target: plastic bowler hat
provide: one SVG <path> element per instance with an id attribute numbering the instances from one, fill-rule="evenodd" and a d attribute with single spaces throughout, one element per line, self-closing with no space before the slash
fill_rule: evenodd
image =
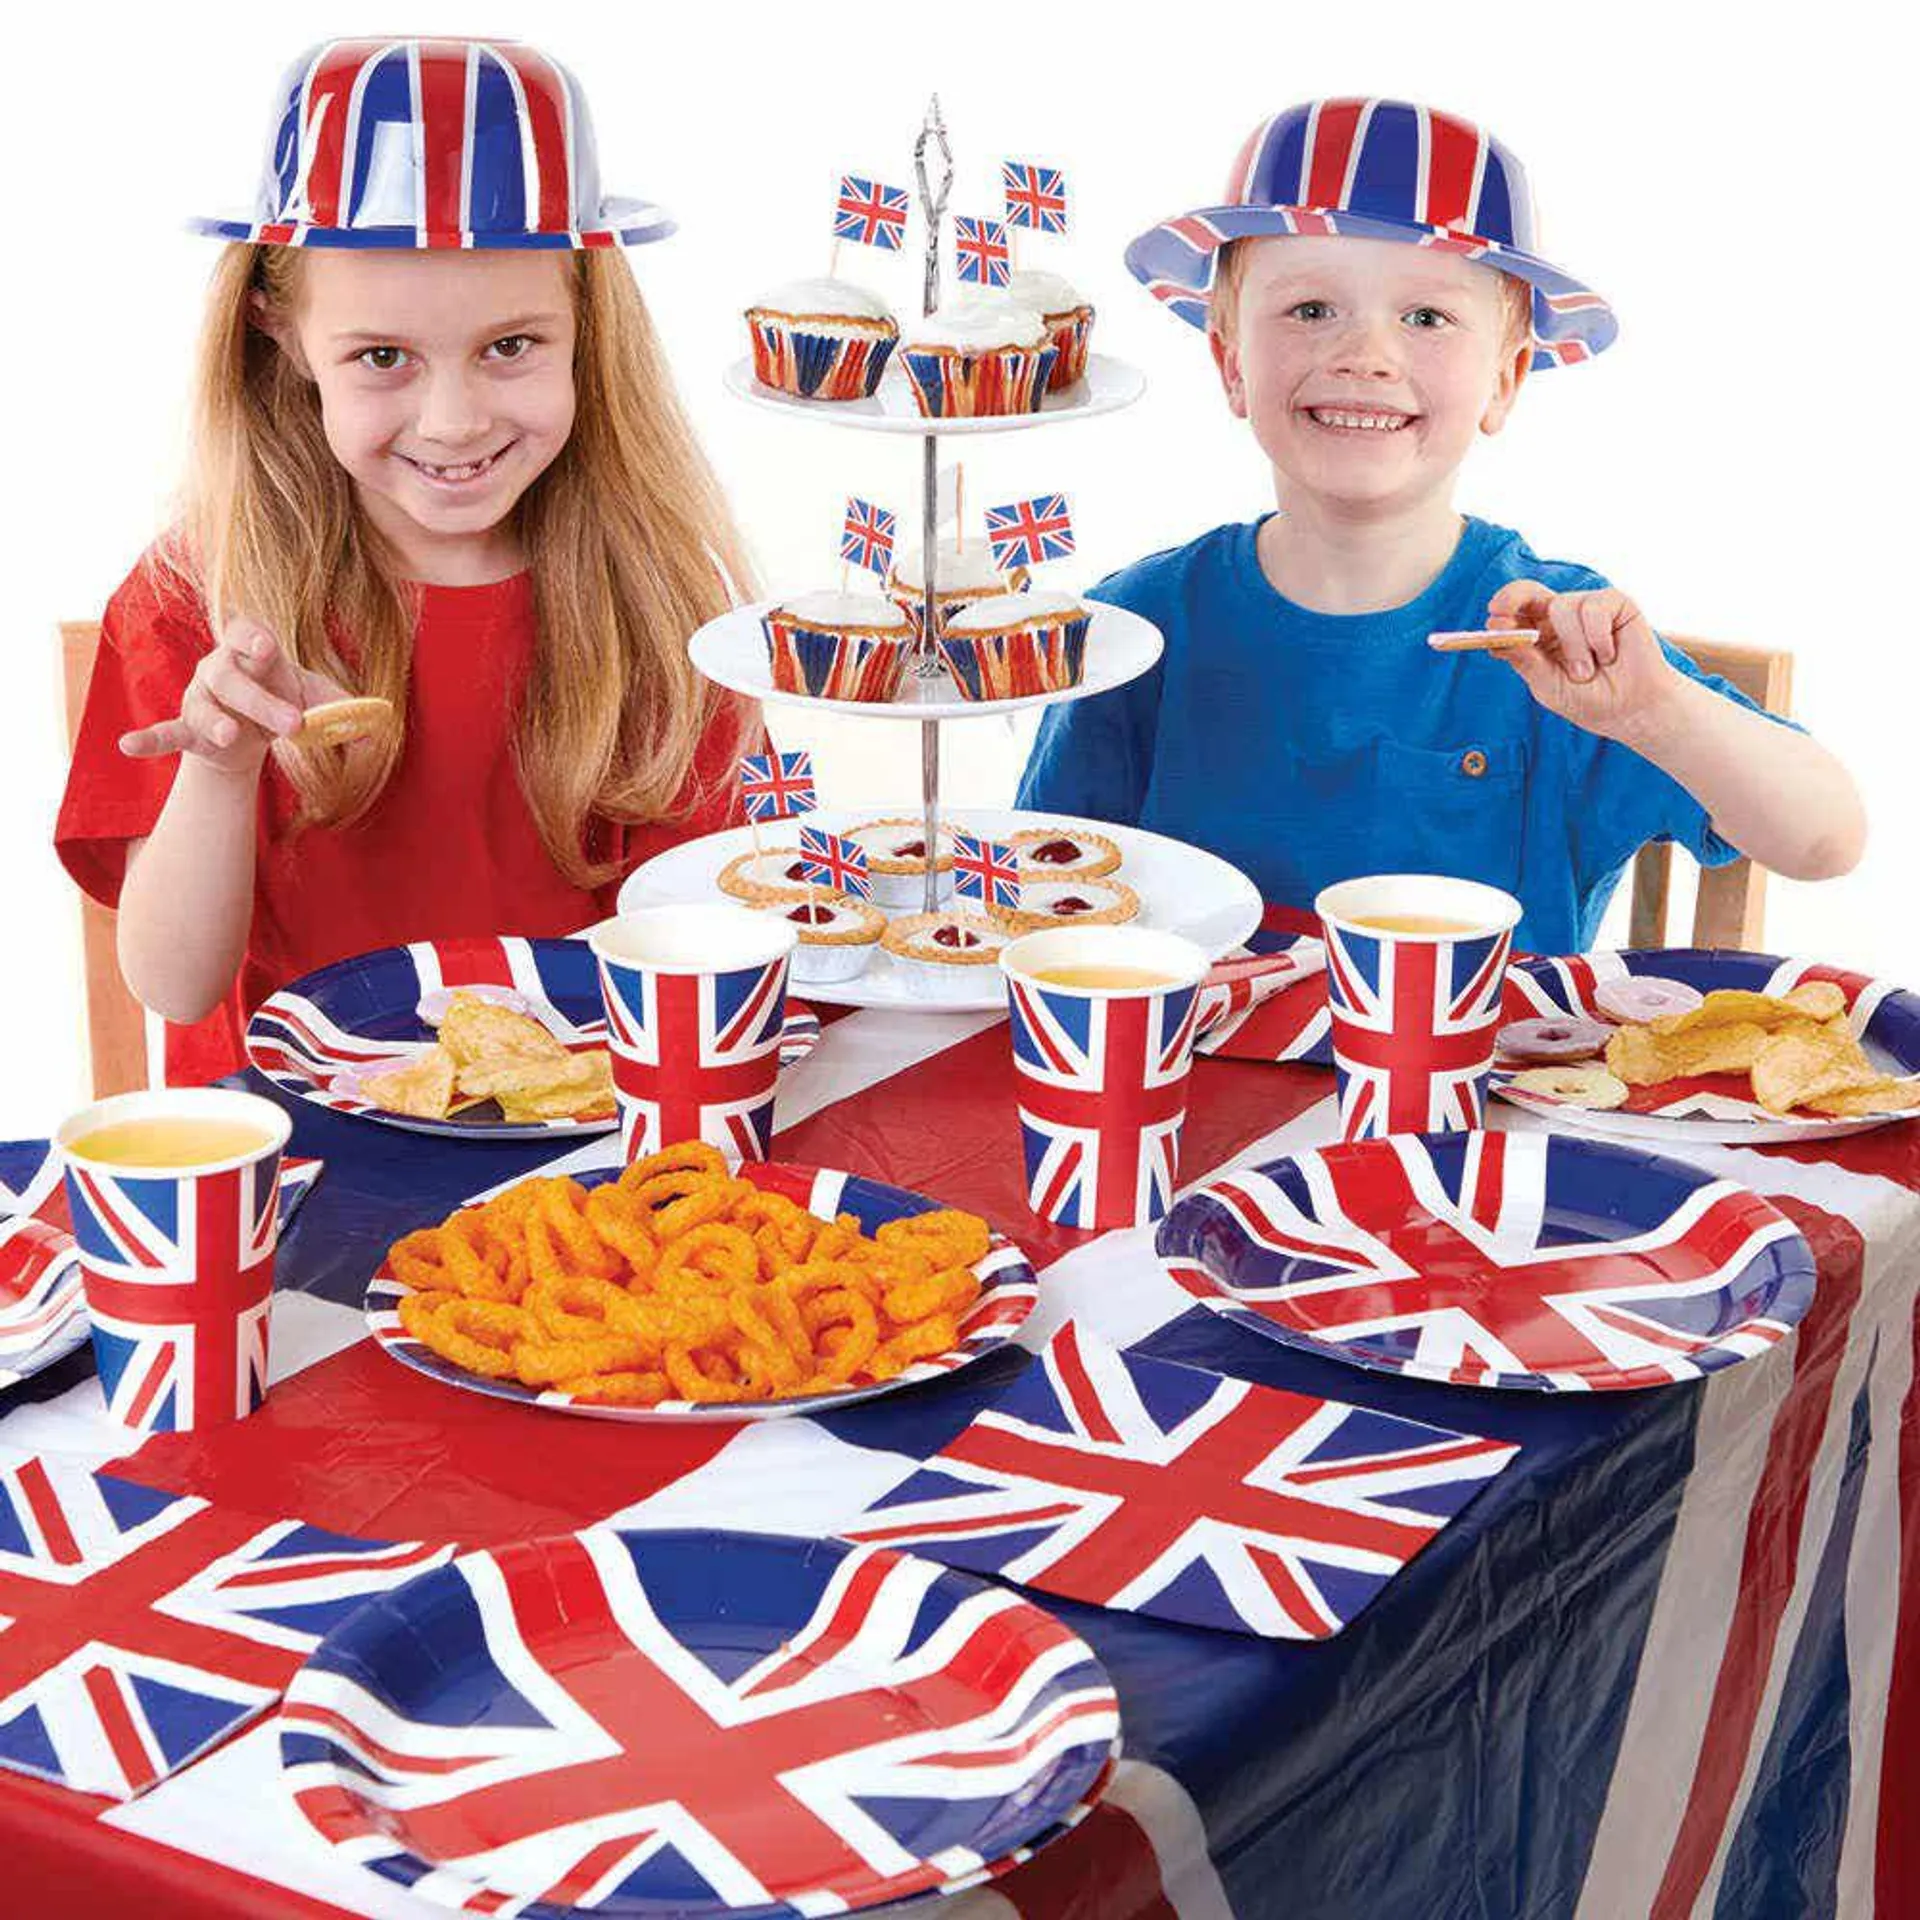
<path id="1" fill-rule="evenodd" d="M 1604 298 L 1534 253 L 1532 200 L 1524 169 L 1512 151 L 1470 122 L 1412 102 L 1378 99 L 1327 99 L 1289 108 L 1259 126 L 1239 151 L 1224 201 L 1163 222 L 1131 242 L 1125 258 L 1131 272 L 1182 319 L 1204 329 L 1217 250 L 1233 239 L 1279 235 L 1340 235 L 1401 241 L 1480 260 L 1533 285 L 1534 369 L 1591 358 L 1615 339 L 1619 323 Z"/>
<path id="2" fill-rule="evenodd" d="M 572 248 L 643 243 L 667 237 L 676 225 L 664 209 L 646 202 L 601 197 L 594 139 L 584 93 L 571 72 L 529 45 L 503 41 L 387 38 L 331 41 L 309 51 L 289 69 L 276 97 L 281 106 L 254 209 L 247 215 L 193 220 L 199 232 L 234 240 L 273 244 L 359 248 Z"/>

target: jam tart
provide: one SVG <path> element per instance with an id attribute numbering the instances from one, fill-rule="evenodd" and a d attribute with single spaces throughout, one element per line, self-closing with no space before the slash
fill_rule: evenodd
<path id="1" fill-rule="evenodd" d="M 728 862 L 720 871 L 716 883 L 721 891 L 752 906 L 805 894 L 805 866 L 796 847 L 768 847 L 759 852 L 748 852 Z"/>
<path id="2" fill-rule="evenodd" d="M 991 920 L 1012 935 L 1063 927 L 1125 923 L 1135 918 L 1139 911 L 1139 899 L 1131 888 L 1116 880 L 1081 878 L 1030 880 L 1023 875 L 1019 908 L 989 908 Z"/>
<path id="3" fill-rule="evenodd" d="M 972 911 L 952 910 L 904 916 L 891 921 L 881 942 L 896 964 L 910 970 L 931 992 L 976 989 L 982 968 L 992 969 L 1010 935 Z"/>
<path id="4" fill-rule="evenodd" d="M 790 978 L 801 985 L 845 980 L 862 971 L 876 950 L 888 926 L 884 915 L 866 904 L 841 895 L 816 891 L 811 895 L 783 898 L 762 904 L 760 910 L 794 924 L 800 940 L 790 962 Z"/>
<path id="5" fill-rule="evenodd" d="M 1007 836 L 1020 865 L 1023 881 L 1060 878 L 1095 879 L 1118 870 L 1123 859 L 1119 848 L 1111 839 L 1083 828 L 1062 826 L 1026 829 Z"/>

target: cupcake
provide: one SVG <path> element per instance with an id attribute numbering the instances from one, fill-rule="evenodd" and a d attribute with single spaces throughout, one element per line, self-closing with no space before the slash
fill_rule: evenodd
<path id="1" fill-rule="evenodd" d="M 1014 849 L 1023 886 L 1039 880 L 1098 878 L 1116 871 L 1123 862 L 1119 846 L 1109 838 L 1079 826 L 1047 826 L 1022 830 L 1008 836 L 1008 844 Z"/>
<path id="2" fill-rule="evenodd" d="M 1094 310 L 1065 277 L 1039 269 L 1013 272 L 1006 290 L 1011 299 L 1041 314 L 1057 356 L 1047 381 L 1048 391 L 1059 392 L 1085 377 Z"/>
<path id="3" fill-rule="evenodd" d="M 1038 412 L 1055 357 L 1045 321 L 1033 309 L 999 296 L 974 295 L 957 297 L 917 323 L 899 351 L 922 415 L 939 419 Z"/>
<path id="4" fill-rule="evenodd" d="M 863 288 L 841 279 L 822 278 L 791 281 L 772 289 L 746 311 L 755 377 L 764 385 L 799 397 L 827 401 L 856 400 L 872 396 L 898 339 L 898 328 L 884 302 Z"/>
<path id="5" fill-rule="evenodd" d="M 985 540 L 966 540 L 957 547 L 950 541 L 936 543 L 934 573 L 936 627 L 942 630 L 949 616 L 981 599 L 1025 589 L 1032 578 L 1024 565 L 1003 573 L 994 560 L 991 544 Z M 908 615 L 917 637 L 920 632 L 925 580 L 921 549 L 917 546 L 901 551 L 884 583 L 887 596 Z"/>
<path id="6" fill-rule="evenodd" d="M 940 650 L 962 698 L 974 701 L 1006 699 L 1056 692 L 1078 684 L 1083 674 L 1090 615 L 1086 606 L 1069 594 L 1023 593 L 976 603 L 951 617 L 939 641 Z"/>
<path id="7" fill-rule="evenodd" d="M 896 697 L 913 644 L 912 624 L 894 604 L 880 595 L 824 591 L 799 596 L 773 607 L 762 618 L 773 685 L 777 690 L 836 700 L 883 703 Z"/>
<path id="8" fill-rule="evenodd" d="M 912 915 L 891 921 L 881 943 L 894 963 L 917 989 L 931 998 L 969 998 L 998 985 L 997 958 L 1010 936 L 977 913 L 953 910 Z"/>
<path id="9" fill-rule="evenodd" d="M 924 822 L 907 818 L 884 818 L 855 825 L 843 836 L 863 849 L 876 904 L 891 911 L 912 911 L 924 907 L 927 856 Z M 935 862 L 937 900 L 951 893 L 954 844 L 952 829 L 942 826 L 938 831 L 938 846 Z"/>
<path id="10" fill-rule="evenodd" d="M 816 892 L 809 896 L 775 902 L 760 909 L 795 924 L 800 940 L 789 961 L 789 978 L 799 985 L 815 985 L 842 982 L 864 971 L 887 929 L 886 917 L 872 907 L 840 895 Z"/>
<path id="11" fill-rule="evenodd" d="M 989 908 L 989 917 L 1001 928 L 1014 935 L 1063 927 L 1124 923 L 1135 918 L 1140 910 L 1137 895 L 1126 884 L 1109 879 L 1028 880 L 1023 873 L 1019 908 Z"/>

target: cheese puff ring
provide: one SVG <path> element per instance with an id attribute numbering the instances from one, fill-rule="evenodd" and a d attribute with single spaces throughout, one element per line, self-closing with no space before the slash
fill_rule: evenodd
<path id="1" fill-rule="evenodd" d="M 422 1339 L 432 1350 L 466 1370 L 492 1378 L 507 1378 L 514 1374 L 513 1345 L 532 1329 L 532 1322 L 521 1309 L 500 1302 L 456 1296 L 425 1321 Z"/>
<path id="2" fill-rule="evenodd" d="M 387 1264 L 394 1276 L 416 1292 L 453 1292 L 454 1287 L 443 1263 L 436 1258 L 430 1258 L 411 1243 L 420 1243 L 438 1234 L 436 1229 L 409 1235 L 388 1251 Z M 437 1250 L 437 1237 L 431 1241 Z"/>
<path id="3" fill-rule="evenodd" d="M 663 1295 L 641 1302 L 633 1331 L 663 1343 L 674 1342 L 696 1349 L 730 1337 L 733 1328 L 725 1296 L 713 1294 L 678 1300 Z"/>
<path id="4" fill-rule="evenodd" d="M 874 1237 L 883 1247 L 910 1246 L 927 1252 L 939 1266 L 972 1265 L 987 1254 L 991 1241 L 990 1229 L 980 1217 L 954 1209 L 937 1209 L 885 1223 L 877 1229 Z"/>
<path id="5" fill-rule="evenodd" d="M 980 1283 L 969 1267 L 952 1267 L 922 1279 L 907 1281 L 888 1289 L 883 1301 L 888 1316 L 900 1327 L 938 1313 L 958 1313 L 970 1305 L 980 1292 Z"/>
<path id="6" fill-rule="evenodd" d="M 846 1288 L 856 1279 L 858 1270 L 846 1261 L 815 1257 L 780 1274 L 776 1284 L 796 1302 L 803 1302 L 824 1290 L 838 1290 Z"/>
<path id="7" fill-rule="evenodd" d="M 842 1214 L 833 1221 L 822 1226 L 811 1248 L 809 1257 L 814 1260 L 847 1258 L 865 1243 L 858 1222 L 852 1215 Z"/>
<path id="8" fill-rule="evenodd" d="M 843 1310 L 848 1316 L 846 1324 L 835 1324 L 822 1329 L 816 1379 L 824 1379 L 833 1386 L 845 1384 L 861 1371 L 877 1350 L 879 1334 L 877 1319 L 872 1306 L 862 1295 L 848 1293 L 840 1296 L 824 1295 L 815 1305 L 841 1298 L 851 1304 Z"/>
<path id="9" fill-rule="evenodd" d="M 633 1162 L 622 1174 L 620 1184 L 633 1190 L 662 1175 L 683 1174 L 701 1174 L 723 1178 L 727 1177 L 727 1162 L 720 1150 L 707 1142 L 690 1141 L 671 1145 Z"/>
<path id="10" fill-rule="evenodd" d="M 960 1334 L 954 1315 L 942 1312 L 934 1314 L 896 1333 L 876 1350 L 875 1366 L 884 1358 L 903 1366 L 951 1351 L 960 1344 Z"/>
<path id="11" fill-rule="evenodd" d="M 614 1405 L 653 1406 L 669 1396 L 672 1389 L 668 1376 L 657 1369 L 584 1375 L 555 1383 L 555 1391 L 586 1401 Z"/>
<path id="12" fill-rule="evenodd" d="M 728 1302 L 733 1324 L 746 1339 L 746 1353 L 757 1353 L 760 1371 L 770 1371 L 777 1392 L 789 1391 L 803 1377 L 806 1370 L 786 1348 L 779 1332 L 745 1292 L 734 1292 Z"/>
<path id="13" fill-rule="evenodd" d="M 697 1274 L 710 1281 L 732 1286 L 752 1285 L 758 1282 L 759 1250 L 745 1229 L 719 1221 L 698 1225 L 662 1249 L 655 1271 L 656 1280 L 664 1284 L 685 1273 Z"/>
<path id="14" fill-rule="evenodd" d="M 589 1225 L 602 1242 L 623 1258 L 635 1277 L 651 1272 L 658 1252 L 643 1208 L 632 1195 L 613 1183 L 590 1190 L 584 1211 Z"/>
<path id="15" fill-rule="evenodd" d="M 527 1222 L 530 1242 L 536 1222 L 545 1224 L 571 1271 L 609 1278 L 621 1268 L 621 1256 L 603 1242 L 581 1209 L 586 1197 L 585 1190 L 570 1181 L 555 1181 L 542 1192 L 536 1214 Z"/>
<path id="16" fill-rule="evenodd" d="M 697 1402 L 729 1402 L 749 1397 L 742 1385 L 734 1377 L 722 1378 L 705 1370 L 699 1362 L 698 1350 L 676 1340 L 667 1345 L 664 1356 L 665 1370 L 675 1393 L 682 1399 Z"/>
<path id="17" fill-rule="evenodd" d="M 615 1283 L 589 1275 L 557 1274 L 543 1277 L 528 1288 L 522 1304 L 550 1337 L 557 1340 L 600 1340 L 614 1327 L 613 1312 L 616 1301 L 624 1314 L 633 1310 L 632 1297 Z"/>
<path id="18" fill-rule="evenodd" d="M 821 1224 L 818 1219 L 788 1195 L 756 1187 L 749 1182 L 749 1192 L 737 1199 L 732 1215 L 734 1222 L 753 1229 L 766 1224 L 784 1228 L 796 1223 Z"/>
<path id="19" fill-rule="evenodd" d="M 698 1226 L 722 1221 L 730 1206 L 731 1197 L 728 1185 L 709 1181 L 659 1202 L 646 1202 L 652 1209 L 649 1225 L 658 1243 L 663 1245 Z"/>
<path id="20" fill-rule="evenodd" d="M 806 1373 L 780 1348 L 747 1341 L 737 1350 L 736 1358 L 745 1391 L 741 1397 L 759 1400 L 784 1399 L 801 1391 Z"/>
<path id="21" fill-rule="evenodd" d="M 460 1296 L 450 1291 L 438 1290 L 413 1291 L 400 1297 L 396 1305 L 397 1316 L 404 1331 L 413 1338 L 425 1342 L 425 1326 L 440 1309 Z"/>
<path id="22" fill-rule="evenodd" d="M 762 1287 L 754 1296 L 754 1302 L 779 1336 L 781 1343 L 793 1357 L 803 1374 L 811 1365 L 813 1360 L 813 1342 L 798 1305 L 792 1295 L 784 1288 L 776 1285 Z"/>
<path id="23" fill-rule="evenodd" d="M 603 1330 L 601 1338 L 552 1340 L 540 1338 L 519 1341 L 512 1349 L 513 1370 L 522 1384 L 543 1389 L 585 1374 L 635 1369 L 659 1358 L 659 1347 Z"/>
<path id="24" fill-rule="evenodd" d="M 477 1301 L 507 1304 L 510 1287 L 503 1258 L 498 1265 L 478 1249 L 456 1216 L 442 1236 L 448 1282 L 459 1293 Z"/>

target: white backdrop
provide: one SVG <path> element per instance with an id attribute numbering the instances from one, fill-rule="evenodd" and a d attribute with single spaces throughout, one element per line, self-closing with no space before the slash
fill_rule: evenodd
<path id="1" fill-rule="evenodd" d="M 772 589 L 830 580 L 840 502 L 854 490 L 911 511 L 919 445 L 772 418 L 721 393 L 720 371 L 743 350 L 738 310 L 765 282 L 826 269 L 830 194 L 842 170 L 911 184 L 909 146 L 931 88 L 940 90 L 957 155 L 954 211 L 997 211 L 997 161 L 1009 154 L 1068 169 L 1075 231 L 1024 256 L 1072 273 L 1099 308 L 1097 345 L 1147 370 L 1146 400 L 1104 421 L 965 443 L 968 498 L 978 504 L 1061 488 L 1072 496 L 1086 584 L 1113 565 L 1268 505 L 1258 452 L 1220 404 L 1203 340 L 1160 311 L 1121 266 L 1124 242 L 1154 218 L 1214 199 L 1242 135 L 1268 110 L 1322 92 L 1422 97 L 1490 125 L 1530 167 L 1545 252 L 1608 294 L 1622 318 L 1622 340 L 1597 362 L 1537 378 L 1505 434 L 1469 461 L 1459 504 L 1525 531 L 1538 552 L 1592 563 L 1634 594 L 1663 628 L 1796 651 L 1798 712 L 1856 768 L 1874 825 L 1866 863 L 1843 882 L 1772 886 L 1768 942 L 1920 982 L 1915 872 L 1916 636 L 1907 587 L 1916 503 L 1908 87 L 1917 49 L 1844 0 L 1763 41 L 1755 14 L 1626 0 L 1606 10 L 1449 5 L 1128 7 L 831 11 L 752 0 L 703 7 L 411 6 L 402 22 L 288 0 L 272 8 L 187 4 L 141 11 L 42 7 L 8 34 L 14 84 L 0 130 L 0 177 L 8 181 L 10 355 L 4 405 L 10 669 L 0 719 L 7 938 L 0 946 L 0 1137 L 46 1132 L 84 1090 L 77 907 L 48 842 L 64 768 L 53 622 L 94 614 L 162 519 L 176 466 L 188 354 L 213 245 L 179 231 L 186 212 L 222 210 L 251 192 L 279 70 L 304 44 L 378 30 L 499 32 L 537 40 L 583 77 L 598 120 L 604 186 L 673 207 L 681 234 L 632 255 L 693 411 Z M 906 803 L 917 791 L 917 731 L 891 725 L 802 728 L 779 717 L 782 745 L 815 744 L 828 803 Z M 1005 802 L 1028 732 L 985 718 L 947 731 L 948 792 L 958 800 Z M 849 247 L 841 263 L 909 310 L 916 286 L 908 264 Z"/>

